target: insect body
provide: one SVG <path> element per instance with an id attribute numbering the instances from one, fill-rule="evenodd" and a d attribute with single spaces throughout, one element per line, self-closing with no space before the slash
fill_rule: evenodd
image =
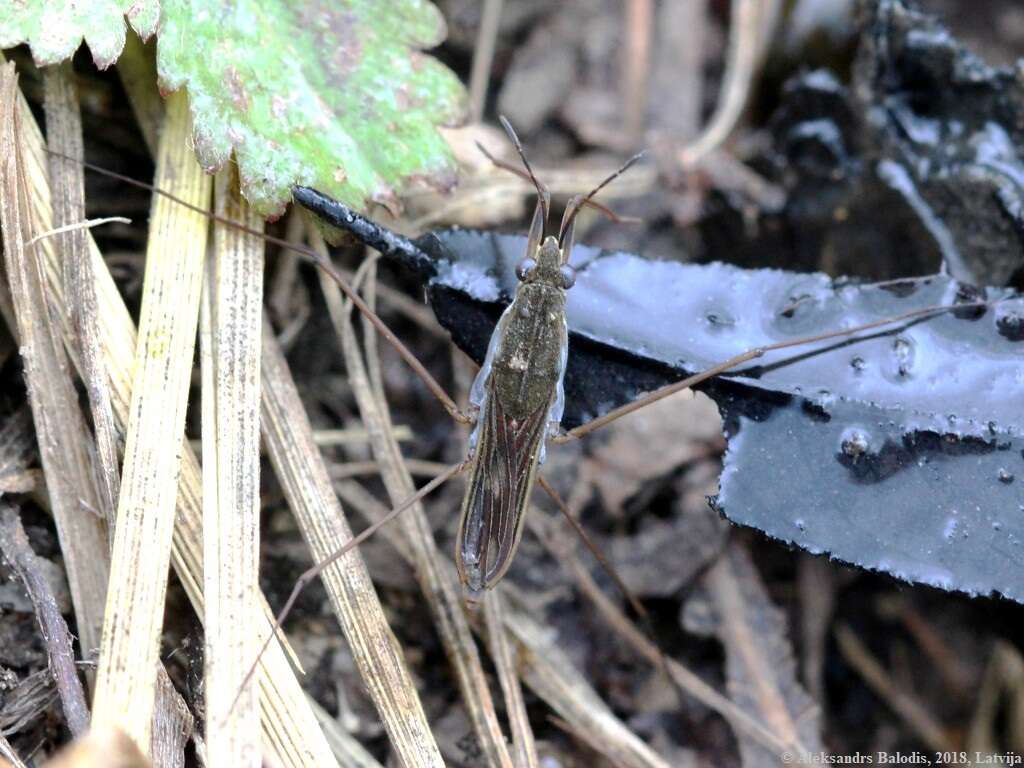
<path id="1" fill-rule="evenodd" d="M 573 285 L 575 273 L 566 262 L 556 237 L 547 237 L 536 251 L 536 257 L 527 256 L 516 271 L 521 281 L 515 298 L 500 319 L 471 392 L 470 403 L 479 409 L 477 424 L 469 443 L 475 457 L 462 507 L 456 557 L 459 573 L 471 600 L 476 598 L 505 574 L 520 539 L 524 517 L 539 464 L 543 461 L 546 433 L 559 427 L 564 405 L 563 381 L 568 349 L 568 332 L 565 311 L 565 291 Z"/>
<path id="2" fill-rule="evenodd" d="M 492 336 L 483 365 L 471 389 L 470 404 L 478 409 L 477 423 L 470 440 L 472 467 L 462 507 L 456 550 L 456 564 L 469 601 L 475 601 L 505 575 L 517 547 L 539 464 L 543 462 L 546 437 L 558 431 L 564 407 L 563 381 L 568 351 L 565 292 L 575 283 L 575 270 L 569 265 L 576 215 L 586 204 L 615 216 L 592 198 L 640 158 L 635 155 L 588 194 L 571 199 L 567 207 L 557 236 L 543 237 L 549 210 L 550 194 L 534 175 L 512 126 L 502 117 L 502 124 L 522 160 L 525 171 L 491 157 L 481 145 L 480 149 L 497 165 L 531 181 L 539 194 L 523 260 L 516 269 L 520 281 L 514 300 L 504 312 Z"/>

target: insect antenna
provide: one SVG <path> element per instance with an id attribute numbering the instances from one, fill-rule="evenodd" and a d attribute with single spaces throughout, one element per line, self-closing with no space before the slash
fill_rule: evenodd
<path id="1" fill-rule="evenodd" d="M 643 157 L 645 153 L 641 152 L 633 156 L 586 195 L 573 197 L 567 207 L 560 227 L 558 240 L 560 247 L 564 248 L 567 241 L 567 236 L 578 213 L 583 207 L 588 205 L 597 209 L 614 220 L 621 220 L 614 212 L 593 200 L 600 191 L 626 171 Z"/>
<path id="2" fill-rule="evenodd" d="M 533 183 L 538 193 L 538 205 L 541 209 L 542 219 L 546 222 L 550 206 L 550 192 L 535 176 L 505 161 L 496 157 L 477 140 L 476 145 L 480 152 L 496 167 L 509 172 L 526 181 Z"/>
<path id="3" fill-rule="evenodd" d="M 543 211 L 543 217 L 546 222 L 550 208 L 550 192 L 535 176 L 530 165 L 520 140 L 509 122 L 505 116 L 502 115 L 498 117 L 501 124 L 520 157 L 524 166 L 529 179 L 533 184 L 538 194 Z M 501 167 L 507 168 L 507 166 L 503 165 Z"/>

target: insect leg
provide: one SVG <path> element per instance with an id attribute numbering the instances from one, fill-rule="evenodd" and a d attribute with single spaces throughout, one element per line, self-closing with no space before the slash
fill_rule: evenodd
<path id="1" fill-rule="evenodd" d="M 639 398 L 552 439 L 553 443 L 560 444 L 577 439 L 622 417 L 679 391 L 695 385 L 747 362 L 761 357 L 768 352 L 836 338 L 840 338 L 863 332 L 880 329 L 890 325 L 924 319 L 949 311 L 976 307 L 980 308 L 991 306 L 990 302 L 977 302 L 952 305 L 939 305 L 921 308 L 913 311 L 848 328 L 776 343 L 748 350 L 680 381 L 662 387 Z"/>
<path id="2" fill-rule="evenodd" d="M 339 271 L 331 261 L 324 245 L 322 252 L 273 236 L 197 207 L 167 192 L 147 183 L 74 158 L 51 150 L 45 150 L 51 154 L 80 163 L 87 169 L 162 196 L 189 209 L 194 210 L 221 224 L 261 238 L 268 242 L 303 256 L 327 274 L 393 348 L 440 402 L 453 419 L 462 424 L 472 423 L 473 419 L 464 413 L 418 359 L 398 338 L 375 312 L 353 291 Z"/>
<path id="3" fill-rule="evenodd" d="M 277 634 L 304 588 L 328 567 L 367 539 L 380 528 L 450 479 L 463 471 L 469 462 L 463 461 L 448 468 L 409 497 L 325 558 L 302 573 L 297 580 L 283 607 L 277 616 L 252 665 L 243 680 L 232 706 L 237 702 L 238 696 L 248 683 L 255 671 L 260 660 L 273 638 Z"/>
<path id="4" fill-rule="evenodd" d="M 589 572 L 576 557 L 571 548 L 561 547 L 557 544 L 557 537 L 547 536 L 547 528 L 539 526 L 540 516 L 530 516 L 530 522 L 543 544 L 562 560 L 562 564 L 574 572 L 579 588 L 592 602 L 616 634 L 641 655 L 653 664 L 659 664 L 659 649 L 607 596 L 597 585 Z M 718 692 L 697 675 L 678 662 L 661 654 L 675 683 L 695 699 L 723 716 L 737 731 L 741 731 L 773 751 L 780 753 L 791 746 L 766 728 L 727 697 Z"/>
<path id="5" fill-rule="evenodd" d="M 655 634 L 649 613 L 625 583 L 605 555 L 576 519 L 562 498 L 543 476 L 538 475 L 538 484 L 552 500 L 602 568 L 612 579 L 618 589 L 640 619 L 651 642 L 657 651 L 658 665 L 678 696 L 680 707 L 683 703 L 682 693 L 669 669 L 668 657 L 655 640 Z"/>

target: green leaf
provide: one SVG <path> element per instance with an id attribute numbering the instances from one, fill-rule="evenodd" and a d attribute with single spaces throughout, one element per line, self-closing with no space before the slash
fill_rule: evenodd
<path id="1" fill-rule="evenodd" d="M 41 66 L 58 63 L 67 59 L 75 52 L 84 38 L 97 66 L 102 69 L 115 62 L 121 53 L 125 43 L 125 15 L 142 39 L 150 37 L 156 28 L 160 12 L 159 0 L 40 0 L 0 0 L 0 49 L 10 48 L 23 43 L 29 44 L 35 62 Z"/>
<path id="2" fill-rule="evenodd" d="M 163 90 L 188 87 L 194 120 L 197 157 L 209 171 L 221 167 L 235 150 L 245 195 L 256 210 L 265 215 L 280 213 L 294 184 L 312 186 L 355 207 L 364 208 L 369 201 L 392 203 L 400 186 L 414 179 L 445 188 L 454 183 L 454 166 L 447 145 L 436 125 L 459 123 L 464 112 L 464 88 L 452 72 L 418 50 L 436 45 L 445 37 L 445 23 L 435 6 L 424 0 L 325 0 L 299 3 L 274 0 L 251 2 L 165 0 L 158 41 L 158 70 Z"/>
<path id="3" fill-rule="evenodd" d="M 99 67 L 107 66 L 119 56 L 125 40 L 125 15 L 142 38 L 158 27 L 157 64 L 162 91 L 188 87 L 198 160 L 210 172 L 217 170 L 235 153 L 244 195 L 260 214 L 280 214 L 296 184 L 314 187 L 358 209 L 372 202 L 396 205 L 398 189 L 413 181 L 446 189 L 455 183 L 454 162 L 437 126 L 458 124 L 465 113 L 465 90 L 452 72 L 420 50 L 440 44 L 446 33 L 444 19 L 428 0 L 163 0 L 71 0 L 0 0 L 0 49 L 27 42 L 38 64 L 54 64 L 71 56 L 84 37 Z"/>

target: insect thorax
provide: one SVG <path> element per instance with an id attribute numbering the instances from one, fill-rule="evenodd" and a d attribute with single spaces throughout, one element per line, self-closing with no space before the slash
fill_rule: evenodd
<path id="1" fill-rule="evenodd" d="M 559 288 L 542 284 L 522 284 L 518 291 L 510 313 L 506 332 L 492 369 L 494 392 L 506 414 L 513 418 L 524 418 L 541 408 L 549 408 L 563 371 L 563 347 L 566 342 L 565 293 Z"/>

